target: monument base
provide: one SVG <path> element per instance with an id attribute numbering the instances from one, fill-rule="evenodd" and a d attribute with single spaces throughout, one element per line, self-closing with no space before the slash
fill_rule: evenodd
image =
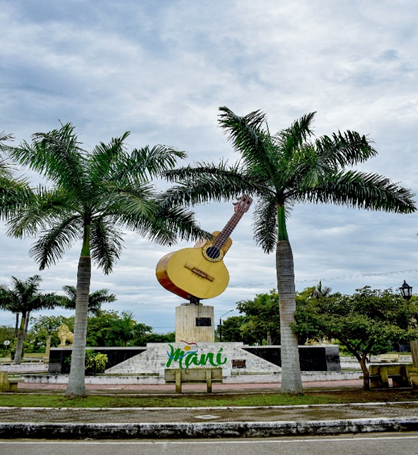
<path id="1" fill-rule="evenodd" d="M 230 376 L 234 374 L 278 374 L 282 369 L 273 363 L 243 349 L 243 343 L 234 343 L 180 342 L 178 343 L 148 343 L 146 351 L 106 370 L 105 374 L 157 374 L 164 378 L 164 369 L 175 368 L 187 369 L 192 368 L 223 368 L 223 376 Z"/>
<path id="2" fill-rule="evenodd" d="M 224 377 L 232 376 L 261 375 L 277 375 L 281 370 L 280 346 L 246 346 L 241 343 L 195 343 L 179 342 L 181 343 L 150 343 L 145 347 L 91 347 L 87 349 L 106 354 L 108 358 L 106 373 L 112 375 L 136 375 L 164 377 L 164 370 L 168 368 L 201 368 L 222 367 Z M 318 345 L 316 346 L 299 346 L 300 367 L 303 372 L 316 372 L 339 373 L 341 369 L 338 345 Z M 48 373 L 68 374 L 70 367 L 69 358 L 72 352 L 72 348 L 51 348 Z"/>
<path id="3" fill-rule="evenodd" d="M 185 342 L 189 343 L 194 342 L 214 343 L 215 339 L 214 318 L 214 307 L 201 304 L 186 303 L 176 307 L 175 316 L 175 339 L 176 343 Z"/>

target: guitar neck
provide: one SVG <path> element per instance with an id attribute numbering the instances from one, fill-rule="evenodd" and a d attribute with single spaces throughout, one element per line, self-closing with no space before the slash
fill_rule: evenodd
<path id="1" fill-rule="evenodd" d="M 244 213 L 242 212 L 237 212 L 239 213 L 234 213 L 234 214 L 220 233 L 216 238 L 215 243 L 214 241 L 213 247 L 219 250 L 223 247 L 226 242 L 242 217 Z"/>

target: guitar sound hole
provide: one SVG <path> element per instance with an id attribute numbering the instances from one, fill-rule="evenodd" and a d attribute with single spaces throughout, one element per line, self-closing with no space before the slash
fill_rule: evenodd
<path id="1" fill-rule="evenodd" d="M 209 258 L 214 259 L 218 258 L 220 255 L 220 251 L 216 248 L 212 246 L 206 249 L 206 254 Z"/>

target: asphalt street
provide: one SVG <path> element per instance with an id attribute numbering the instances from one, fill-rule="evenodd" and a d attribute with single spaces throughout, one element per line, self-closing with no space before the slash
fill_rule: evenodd
<path id="1" fill-rule="evenodd" d="M 388 433 L 375 435 L 357 435 L 325 437 L 313 437 L 253 439 L 215 440 L 160 441 L 156 440 L 138 441 L 68 441 L 64 442 L 48 441 L 8 441 L 0 440 L 0 454 L 5 455 L 20 455 L 24 454 L 37 455 L 99 455 L 112 455 L 116 453 L 122 455 L 196 455 L 211 455 L 215 453 L 221 453 L 225 455 L 278 455 L 336 455 L 375 455 L 388 454 L 417 455 L 418 438 L 416 434 L 406 433 L 398 434 Z"/>

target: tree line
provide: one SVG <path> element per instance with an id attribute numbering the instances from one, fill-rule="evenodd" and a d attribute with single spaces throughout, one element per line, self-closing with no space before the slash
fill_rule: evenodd
<path id="1" fill-rule="evenodd" d="M 173 342 L 175 338 L 174 332 L 165 334 L 154 333 L 152 327 L 143 323 L 137 322 L 131 312 L 120 312 L 113 310 L 100 310 L 88 316 L 88 327 L 86 339 L 86 347 L 92 347 L 107 346 L 111 347 L 144 346 L 148 343 L 161 342 Z M 56 347 L 60 344 L 60 340 L 58 336 L 58 327 L 64 324 L 68 326 L 70 331 L 74 331 L 74 316 L 67 317 L 60 315 L 47 316 L 43 315 L 36 317 L 31 317 L 31 325 L 26 335 L 23 349 L 25 353 L 45 352 L 46 347 L 47 337 L 51 337 L 51 347 Z M 0 325 L 0 342 L 7 339 L 12 341 L 8 349 L 10 355 L 10 349 L 15 350 L 16 346 L 13 345 L 14 328 Z"/>
<path id="2" fill-rule="evenodd" d="M 209 239 L 211 235 L 201 228 L 187 207 L 210 201 L 235 200 L 243 194 L 251 195 L 256 201 L 254 212 L 254 239 L 266 253 L 275 253 L 282 353 L 282 379 L 281 388 L 283 392 L 300 393 L 302 389 L 296 334 L 292 329 L 296 308 L 293 253 L 290 245 L 286 220 L 296 203 L 326 203 L 406 214 L 417 210 L 409 190 L 381 175 L 353 170 L 353 166 L 377 155 L 370 139 L 354 131 L 338 132 L 316 138 L 312 128 L 315 113 L 310 113 L 293 122 L 291 126 L 272 135 L 265 113 L 256 111 L 244 116 L 239 116 L 226 107 L 221 107 L 218 122 L 240 159 L 234 164 L 223 161 L 217 163 L 203 162 L 177 168 L 177 162 L 187 157 L 186 153 L 171 147 L 160 145 L 135 148 L 129 152 L 126 148 L 127 132 L 107 143 L 101 142 L 90 151 L 84 148 L 70 122 L 49 132 L 33 134 L 31 141 L 12 146 L 6 143 L 13 138 L 5 133 L 0 139 L 1 149 L 11 161 L 38 173 L 47 180 L 47 185 L 31 188 L 28 182 L 14 178 L 8 161 L 0 161 L 0 217 L 7 222 L 9 235 L 19 238 L 29 234 L 38 236 L 30 251 L 41 270 L 60 260 L 68 249 L 77 242 L 80 251 L 76 289 L 77 297 L 74 330 L 75 337 L 70 374 L 66 395 L 85 395 L 84 362 L 92 262 L 106 273 L 111 273 L 123 248 L 123 234 L 126 229 L 134 231 L 152 241 L 167 245 L 175 243 L 178 238 L 188 240 Z M 164 192 L 157 190 L 155 183 L 160 177 L 175 184 Z"/>
<path id="3" fill-rule="evenodd" d="M 62 287 L 64 295 L 60 295 L 56 293 L 43 293 L 40 287 L 42 280 L 38 274 L 23 280 L 12 277 L 10 287 L 5 284 L 0 285 L 0 309 L 14 313 L 16 317 L 15 329 L 5 326 L 0 326 L 0 343 L 9 340 L 12 344 L 7 348 L 12 352 L 14 363 L 18 364 L 22 362 L 24 347 L 27 352 L 45 352 L 46 337 L 51 336 L 51 346 L 58 346 L 59 340 L 57 331 L 60 325 L 66 324 L 72 332 L 74 328 L 74 316 L 69 317 L 61 316 L 42 316 L 35 318 L 30 316 L 36 311 L 60 308 L 76 310 L 76 287 L 68 285 Z M 152 327 L 136 322 L 133 318 L 133 314 L 129 312 L 106 311 L 102 310 L 102 305 L 106 303 L 112 303 L 116 301 L 116 296 L 107 289 L 100 289 L 89 294 L 88 309 L 88 327 L 86 339 L 86 346 L 124 346 L 128 345 L 142 346 L 149 342 L 173 341 L 173 335 L 164 335 L 152 333 Z M 30 320 L 32 327 L 28 330 Z"/>
<path id="4" fill-rule="evenodd" d="M 330 288 L 323 288 L 320 283 L 315 287 L 311 287 L 295 294 L 296 307 L 295 320 L 290 326 L 297 337 L 300 345 L 327 342 L 337 343 L 342 351 L 356 359 L 362 370 L 364 381 L 364 389 L 369 387 L 367 362 L 371 355 L 387 353 L 401 344 L 418 339 L 418 297 L 414 296 L 409 300 L 405 300 L 399 293 L 389 289 L 382 290 L 363 287 L 351 295 L 336 293 L 332 294 Z M 238 302 L 237 309 L 243 315 L 226 318 L 222 325 L 222 341 L 241 341 L 247 344 L 280 344 L 280 326 L 278 322 L 279 295 L 273 290 L 268 293 L 258 294 L 254 299 Z"/>

